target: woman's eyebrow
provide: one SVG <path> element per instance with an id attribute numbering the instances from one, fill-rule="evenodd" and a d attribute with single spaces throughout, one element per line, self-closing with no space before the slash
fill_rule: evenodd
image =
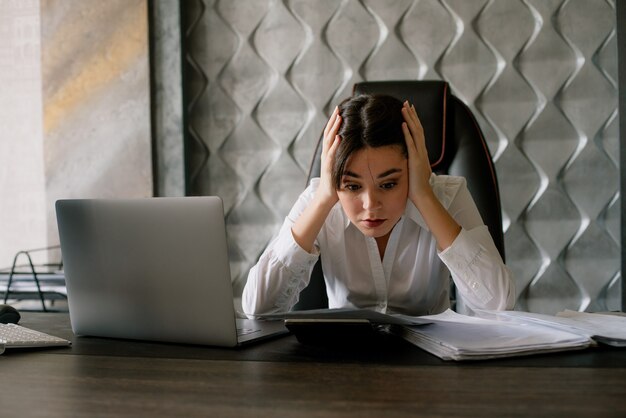
<path id="1" fill-rule="evenodd" d="M 383 178 L 396 173 L 401 173 L 403 170 L 400 168 L 392 168 L 378 175 L 377 178 Z"/>
<path id="2" fill-rule="evenodd" d="M 399 173 L 403 171 L 401 168 L 392 168 L 382 173 L 377 176 L 378 179 L 386 177 L 392 174 Z M 361 176 L 356 173 L 350 171 L 346 171 L 343 173 L 343 177 L 348 177 L 361 178 Z"/>
<path id="3" fill-rule="evenodd" d="M 348 177 L 361 178 L 361 176 L 353 172 L 349 171 L 344 171 L 343 175 L 344 177 Z"/>

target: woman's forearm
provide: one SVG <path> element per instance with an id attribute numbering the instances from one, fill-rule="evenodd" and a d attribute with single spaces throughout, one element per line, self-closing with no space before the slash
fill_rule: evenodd
<path id="1" fill-rule="evenodd" d="M 303 249 L 309 253 L 312 253 L 315 241 L 327 217 L 335 203 L 331 201 L 324 200 L 316 196 L 301 214 L 293 225 L 292 230 L 293 237 L 296 243 Z"/>
<path id="2" fill-rule="evenodd" d="M 419 211 L 431 232 L 436 239 L 439 250 L 447 248 L 452 244 L 460 232 L 461 227 L 453 218 L 436 197 L 431 188 L 428 192 L 424 193 L 417 199 L 413 203 Z"/>

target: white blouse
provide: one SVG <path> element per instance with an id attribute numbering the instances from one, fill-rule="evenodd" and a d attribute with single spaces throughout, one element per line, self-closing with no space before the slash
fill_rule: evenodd
<path id="1" fill-rule="evenodd" d="M 286 218 L 277 236 L 273 239 L 249 274 L 242 296 L 242 306 L 245 313 L 251 316 L 290 311 L 297 302 L 300 292 L 308 285 L 312 269 L 320 255 L 330 308 L 365 308 L 383 312 L 423 315 L 439 313 L 449 308 L 449 278 L 451 274 L 457 289 L 457 311 L 468 313 L 475 309 L 511 310 L 516 299 L 511 272 L 504 264 L 467 188 L 465 178 L 433 175 L 429 181 L 436 196 L 462 229 L 452 245 L 439 253 L 436 241 L 416 207 L 408 200 L 404 215 L 393 229 L 382 260 L 375 239 L 364 235 L 351 223 L 338 202 L 330 212 L 316 240 L 314 252 L 309 254 L 294 241 L 291 227 L 312 199 L 319 184 L 318 178 L 312 180 L 309 187 L 303 192 Z"/>

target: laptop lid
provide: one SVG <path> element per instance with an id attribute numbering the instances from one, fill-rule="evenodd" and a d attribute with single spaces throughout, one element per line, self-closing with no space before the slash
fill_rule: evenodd
<path id="1" fill-rule="evenodd" d="M 201 197 L 128 199 L 96 199 L 60 200 L 56 202 L 56 212 L 65 270 L 70 320 L 75 334 L 108 337 L 223 346 L 234 346 L 238 344 L 222 200 L 218 197 Z"/>

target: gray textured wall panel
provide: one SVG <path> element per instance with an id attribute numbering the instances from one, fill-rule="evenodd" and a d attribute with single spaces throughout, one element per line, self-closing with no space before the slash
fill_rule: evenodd
<path id="1" fill-rule="evenodd" d="M 476 114 L 495 160 L 502 192 L 507 259 L 516 277 L 518 308 L 550 313 L 563 309 L 619 309 L 621 289 L 620 268 L 617 97 L 617 60 L 614 1 L 607 0 L 534 0 L 516 1 L 456 0 L 314 1 L 310 0 L 224 1 L 183 1 L 185 13 L 186 77 L 189 141 L 194 152 L 188 160 L 193 194 L 218 194 L 225 199 L 233 265 L 233 278 L 239 290 L 249 270 L 304 186 L 305 175 L 325 119 L 337 102 L 350 95 L 353 83 L 363 80 L 411 79 L 445 79 Z"/>

